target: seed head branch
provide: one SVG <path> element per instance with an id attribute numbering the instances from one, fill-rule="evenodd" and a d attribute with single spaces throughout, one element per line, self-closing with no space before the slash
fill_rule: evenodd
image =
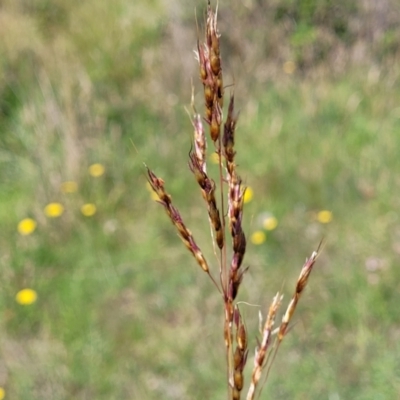
<path id="1" fill-rule="evenodd" d="M 276 339 L 274 343 L 274 348 L 268 356 L 272 357 L 267 361 L 269 365 L 264 367 L 267 369 L 264 379 L 264 383 L 267 380 L 269 373 L 278 351 L 281 343 L 284 338 L 288 332 L 288 327 L 292 317 L 293 317 L 294 313 L 302 292 L 303 292 L 308 281 L 309 275 L 310 275 L 316 260 L 317 259 L 322 242 L 321 242 L 317 250 L 313 252 L 310 258 L 306 260 L 301 271 L 295 287 L 295 292 L 287 308 L 283 317 L 280 325 L 277 329 L 277 335 Z"/>
<path id="2" fill-rule="evenodd" d="M 206 110 L 206 120 L 210 127 L 210 136 L 215 143 L 219 139 L 222 120 L 223 94 L 223 83 L 221 63 L 220 52 L 220 46 L 219 39 L 220 35 L 217 28 L 217 13 L 213 11 L 209 2 L 207 11 L 205 43 L 201 44 L 198 40 L 197 47 L 197 58 L 199 63 L 200 75 L 203 84 Z"/>
<path id="3" fill-rule="evenodd" d="M 236 346 L 233 359 L 233 366 L 234 370 L 233 381 L 232 400 L 239 400 L 243 388 L 244 380 L 243 372 L 246 364 L 248 352 L 248 342 L 247 331 L 242 319 L 239 308 L 235 305 L 234 315 L 234 319 L 236 331 Z"/>
<path id="4" fill-rule="evenodd" d="M 278 334 L 278 339 L 279 343 L 282 341 L 287 331 L 288 326 L 291 319 L 294 313 L 299 300 L 301 295 L 302 294 L 307 283 L 318 255 L 318 250 L 313 252 L 310 258 L 306 260 L 305 264 L 304 264 L 297 281 L 294 294 L 290 302 L 282 319 Z"/>
<path id="5" fill-rule="evenodd" d="M 252 373 L 251 381 L 246 400 L 253 400 L 255 397 L 257 386 L 260 380 L 262 373 L 263 369 L 265 366 L 266 356 L 268 352 L 275 320 L 276 314 L 279 308 L 281 303 L 282 297 L 278 292 L 272 302 L 270 306 L 266 321 L 262 333 L 262 337 L 261 342 L 257 348 L 255 352 L 254 365 Z"/>
<path id="6" fill-rule="evenodd" d="M 202 252 L 196 243 L 189 229 L 185 225 L 180 214 L 177 209 L 173 206 L 171 196 L 164 190 L 164 181 L 156 176 L 147 166 L 148 180 L 153 190 L 157 195 L 159 199 L 158 201 L 164 208 L 171 221 L 176 228 L 181 239 L 187 248 L 193 255 L 200 266 L 206 273 L 210 274 L 209 268 L 206 260 Z"/>
<path id="7" fill-rule="evenodd" d="M 232 236 L 233 246 L 233 255 L 231 263 L 229 278 L 229 296 L 232 301 L 236 298 L 245 270 L 240 270 L 246 249 L 246 238 L 242 228 L 242 224 L 244 197 L 245 189 L 242 185 L 241 178 L 237 175 L 235 162 L 234 160 L 236 152 L 234 148 L 235 140 L 235 131 L 237 119 L 234 109 L 234 95 L 231 95 L 227 116 L 224 126 L 224 133 L 222 139 L 223 153 L 226 163 L 226 178 L 228 185 L 228 214 L 230 230 Z"/>
<path id="8" fill-rule="evenodd" d="M 163 180 L 146 167 L 148 180 L 183 242 L 201 267 L 210 277 L 222 296 L 224 311 L 224 322 L 223 331 L 226 349 L 228 396 L 228 400 L 240 400 L 244 384 L 244 371 L 248 354 L 248 332 L 237 304 L 237 297 L 244 275 L 248 269 L 243 264 L 247 246 L 247 241 L 242 225 L 246 188 L 237 172 L 235 140 L 236 128 L 239 114 L 235 110 L 235 97 L 233 92 L 230 97 L 225 122 L 223 114 L 223 101 L 224 93 L 219 30 L 217 26 L 217 9 L 213 10 L 208 0 L 203 41 L 197 40 L 196 58 L 199 64 L 199 73 L 204 92 L 205 114 L 203 119 L 196 111 L 194 104 L 194 94 L 192 90 L 192 124 L 194 129 L 193 144 L 189 154 L 188 164 L 198 184 L 207 208 L 214 251 L 219 250 L 220 281 L 218 285 L 210 273 L 207 261 L 179 213 L 172 203 L 172 199 L 165 189 Z M 261 377 L 266 381 L 278 350 L 282 341 L 288 332 L 289 326 L 301 295 L 307 283 L 320 249 L 319 247 L 304 264 L 296 284 L 295 290 L 279 326 L 275 327 L 275 320 L 282 301 L 282 296 L 278 292 L 270 305 L 265 323 L 260 327 L 261 337 L 256 348 L 251 379 L 246 399 L 251 400 L 262 390 Z M 207 141 L 203 123 L 209 125 L 209 131 L 219 163 L 218 177 L 214 181 L 207 171 Z M 226 232 L 230 232 L 232 240 L 231 258 L 228 262 L 228 249 Z M 216 200 L 216 190 L 220 190 L 220 200 Z"/>
<path id="9" fill-rule="evenodd" d="M 215 195 L 216 186 L 214 180 L 209 178 L 206 172 L 206 164 L 205 160 L 206 148 L 206 143 L 203 126 L 199 115 L 195 114 L 193 121 L 194 131 L 194 151 L 192 150 L 189 155 L 189 167 L 193 173 L 201 189 L 202 195 L 207 204 L 209 218 L 215 234 L 215 239 L 219 249 L 222 249 L 224 244 L 224 233 L 219 211 L 216 200 Z"/>

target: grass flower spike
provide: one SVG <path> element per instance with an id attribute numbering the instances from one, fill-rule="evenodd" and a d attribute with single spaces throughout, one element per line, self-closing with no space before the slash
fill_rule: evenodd
<path id="1" fill-rule="evenodd" d="M 247 248 L 247 239 L 242 226 L 244 211 L 244 204 L 253 200 L 253 190 L 244 186 L 237 171 L 235 142 L 238 113 L 235 109 L 235 96 L 231 92 L 225 118 L 223 114 L 224 94 L 220 45 L 220 35 L 217 24 L 217 13 L 208 1 L 203 44 L 198 38 L 197 45 L 196 58 L 199 64 L 199 75 L 203 88 L 205 111 L 203 118 L 192 105 L 193 113 L 192 117 L 193 137 L 189 156 L 188 165 L 199 187 L 207 212 L 212 234 L 211 238 L 216 260 L 216 265 L 209 264 L 178 210 L 173 204 L 171 195 L 166 191 L 164 181 L 146 166 L 148 183 L 154 193 L 154 198 L 164 209 L 184 244 L 191 253 L 203 271 L 207 273 L 216 287 L 220 296 L 224 321 L 222 328 L 225 345 L 227 376 L 228 398 L 232 400 L 239 400 L 245 387 L 244 372 L 248 357 L 250 336 L 238 305 L 237 299 L 242 281 L 249 267 L 243 264 Z M 247 395 L 248 400 L 254 399 L 259 388 L 258 384 L 263 374 L 267 375 L 279 345 L 287 333 L 287 329 L 317 257 L 317 251 L 306 262 L 302 270 L 292 299 L 277 330 L 279 335 L 273 335 L 276 316 L 282 301 L 282 295 L 278 293 L 271 303 L 258 345 L 255 352 L 253 369 Z M 250 238 L 251 242 L 256 245 L 264 243 L 266 239 L 265 230 L 274 230 L 278 223 L 276 217 L 271 216 L 261 222 L 264 230 L 255 231 Z M 218 165 L 218 176 L 213 178 L 207 170 L 207 159 Z M 211 140 L 207 143 L 207 129 Z M 274 336 L 276 345 L 271 346 Z M 218 272 L 219 282 L 215 277 Z"/>
<path id="2" fill-rule="evenodd" d="M 181 239 L 187 248 L 193 255 L 202 269 L 207 273 L 210 273 L 208 265 L 200 249 L 197 245 L 190 231 L 186 227 L 177 209 L 172 204 L 172 197 L 164 190 L 164 181 L 156 176 L 152 171 L 148 169 L 148 181 L 155 192 L 158 196 L 159 200 L 158 202 L 164 206 L 165 210 L 174 226 L 175 226 Z"/>

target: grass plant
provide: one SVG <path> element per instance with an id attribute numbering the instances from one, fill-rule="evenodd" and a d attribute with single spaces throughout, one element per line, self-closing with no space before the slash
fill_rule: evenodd
<path id="1" fill-rule="evenodd" d="M 223 115 L 225 88 L 223 83 L 222 60 L 220 45 L 220 35 L 217 22 L 217 8 L 214 12 L 209 0 L 205 22 L 205 38 L 202 44 L 198 38 L 197 45 L 196 58 L 199 64 L 200 78 L 203 86 L 205 113 L 204 118 L 197 112 L 192 95 L 192 123 L 194 130 L 188 165 L 198 184 L 207 210 L 215 262 L 210 265 L 177 208 L 173 204 L 171 195 L 165 190 L 165 182 L 147 167 L 148 182 L 156 195 L 157 200 L 164 208 L 183 243 L 193 256 L 202 270 L 207 274 L 220 296 L 224 320 L 222 331 L 225 344 L 227 371 L 228 399 L 239 400 L 244 389 L 244 369 L 247 362 L 249 350 L 249 333 L 239 305 L 238 296 L 242 281 L 249 267 L 243 264 L 247 243 L 246 235 L 242 227 L 246 189 L 237 171 L 235 139 L 238 114 L 235 109 L 234 89 L 231 90 L 225 121 Z M 253 400 L 261 392 L 263 377 L 265 381 L 282 341 L 288 333 L 290 323 L 301 295 L 303 292 L 318 255 L 319 247 L 305 262 L 296 284 L 293 296 L 288 305 L 280 323 L 275 323 L 283 298 L 282 294 L 278 291 L 271 303 L 264 322 L 260 313 L 260 336 L 255 351 L 251 380 L 246 399 Z M 218 166 L 217 178 L 213 180 L 207 169 L 207 153 L 210 147 L 215 154 Z M 207 141 L 205 126 L 209 128 L 209 138 Z"/>
<path id="2" fill-rule="evenodd" d="M 224 299 L 176 236 L 171 222 L 146 188 L 143 160 L 166 180 L 168 193 L 201 250 L 219 286 L 219 264 L 210 243 L 207 206 L 187 164 L 192 131 L 183 103 L 190 102 L 191 79 L 199 75 L 190 50 L 197 45 L 192 2 L 178 0 L 42 1 L 3 0 L 0 13 L 0 399 L 59 400 L 226 399 L 224 327 Z M 221 136 L 234 83 L 235 109 L 240 111 L 235 138 L 235 165 L 245 187 L 242 226 L 247 245 L 241 269 L 250 266 L 243 278 L 236 299 L 248 338 L 248 359 L 243 372 L 246 393 L 252 380 L 254 349 L 262 340 L 257 306 L 266 319 L 276 289 L 286 297 L 275 319 L 278 328 L 299 274 L 299 263 L 323 236 L 327 240 L 290 325 L 295 329 L 286 336 L 260 398 L 308 400 L 382 400 L 399 398 L 400 388 L 400 297 L 400 157 L 400 100 L 399 21 L 397 1 L 368 3 L 357 0 L 355 14 L 341 14 L 348 1 L 335 2 L 334 11 L 349 22 L 349 35 L 332 38 L 331 4 L 316 2 L 219 0 L 218 25 L 222 33 L 221 48 L 226 98 Z M 218 182 L 220 163 L 212 141 L 208 139 L 207 174 Z M 204 118 L 202 83 L 196 78 L 194 103 Z M 230 271 L 232 245 L 227 212 L 226 259 Z M 318 3 L 318 13 L 309 18 L 298 7 Z M 224 163 L 225 204 L 228 190 Z M 220 189 L 214 194 L 220 208 Z M 232 344 L 236 348 L 234 320 Z"/>

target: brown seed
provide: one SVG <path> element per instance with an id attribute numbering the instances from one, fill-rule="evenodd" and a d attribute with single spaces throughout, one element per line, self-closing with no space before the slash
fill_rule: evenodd
<path id="1" fill-rule="evenodd" d="M 239 368 L 241 366 L 243 358 L 243 353 L 237 346 L 234 355 L 234 368 L 235 370 Z"/>
<path id="2" fill-rule="evenodd" d="M 214 92 L 211 86 L 207 85 L 205 85 L 204 88 L 204 92 L 206 104 L 207 106 L 211 107 L 214 101 Z"/>
<path id="3" fill-rule="evenodd" d="M 233 388 L 232 391 L 232 400 L 240 400 L 240 398 L 241 394 L 239 390 L 235 388 Z"/>
<path id="4" fill-rule="evenodd" d="M 243 376 L 243 374 L 241 370 L 235 370 L 234 375 L 234 380 L 235 388 L 236 388 L 240 391 L 242 390 L 244 381 Z"/>
<path id="5" fill-rule="evenodd" d="M 212 118 L 212 109 L 211 107 L 207 107 L 206 110 L 206 118 L 205 118 L 208 123 L 210 123 Z"/>
<path id="6" fill-rule="evenodd" d="M 223 81 L 221 71 L 217 80 L 217 94 L 218 102 L 221 108 L 223 107 L 223 96 L 224 92 L 223 85 Z"/>
<path id="7" fill-rule="evenodd" d="M 210 134 L 213 141 L 215 142 L 218 140 L 220 133 L 220 126 L 217 121 L 215 117 L 214 119 L 214 113 L 212 116 L 210 127 Z"/>
<path id="8" fill-rule="evenodd" d="M 243 323 L 239 326 L 239 328 L 237 332 L 237 342 L 238 348 L 243 351 L 247 348 L 247 335 L 245 327 Z"/>
<path id="9" fill-rule="evenodd" d="M 211 55 L 210 62 L 212 71 L 214 74 L 214 75 L 218 76 L 219 73 L 221 68 L 220 67 L 220 59 L 219 57 L 215 55 Z"/>

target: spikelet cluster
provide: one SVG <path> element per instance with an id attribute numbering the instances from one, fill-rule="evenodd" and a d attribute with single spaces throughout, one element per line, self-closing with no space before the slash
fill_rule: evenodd
<path id="1" fill-rule="evenodd" d="M 197 245 L 191 233 L 184 223 L 179 212 L 172 204 L 172 197 L 164 190 L 164 181 L 156 176 L 151 170 L 147 168 L 148 177 L 148 181 L 152 188 L 159 198 L 158 202 L 164 206 L 165 211 L 176 228 L 181 239 L 187 248 L 193 255 L 200 266 L 205 272 L 209 273 L 209 268 L 203 253 Z"/>
<path id="2" fill-rule="evenodd" d="M 215 239 L 219 249 L 222 249 L 224 242 L 224 234 L 219 211 L 215 195 L 216 187 L 215 181 L 208 176 L 206 170 L 206 163 L 205 159 L 206 151 L 206 142 L 204 130 L 200 115 L 196 113 L 193 118 L 192 122 L 194 129 L 194 150 L 191 150 L 189 157 L 189 167 L 193 173 L 201 189 L 202 195 L 207 204 L 209 218 L 214 230 Z"/>
<path id="3" fill-rule="evenodd" d="M 274 326 L 276 314 L 279 308 L 282 298 L 278 293 L 274 298 L 270 306 L 268 313 L 262 332 L 262 338 L 260 343 L 255 352 L 254 365 L 252 373 L 251 381 L 246 400 L 250 400 L 254 399 L 256 392 L 257 385 L 261 378 L 266 359 L 267 354 L 272 337 L 272 331 Z"/>
<path id="4" fill-rule="evenodd" d="M 246 364 L 248 352 L 248 341 L 246 328 L 242 319 L 239 308 L 235 305 L 234 315 L 234 319 L 236 331 L 236 347 L 234 351 L 233 362 L 233 377 L 232 400 L 239 400 L 244 384 L 244 380 L 243 371 Z"/>
<path id="5" fill-rule="evenodd" d="M 242 264 L 246 249 L 246 237 L 242 228 L 242 221 L 245 189 L 242 184 L 241 178 L 237 175 L 235 161 L 235 152 L 234 148 L 235 140 L 235 131 L 237 119 L 234 109 L 234 96 L 231 95 L 226 121 L 224 125 L 224 132 L 222 140 L 223 152 L 226 162 L 226 180 L 228 184 L 228 211 L 229 225 L 233 246 L 233 254 L 230 267 L 228 293 L 228 299 L 232 301 L 236 298 L 240 284 L 244 273 L 247 269 L 241 269 Z"/>
<path id="6" fill-rule="evenodd" d="M 200 67 L 200 77 L 203 83 L 206 113 L 206 120 L 210 127 L 210 136 L 215 143 L 219 138 L 222 120 L 223 94 L 223 82 L 220 53 L 220 43 L 219 41 L 220 35 L 217 28 L 217 12 L 213 11 L 209 1 L 207 11 L 206 29 L 205 36 L 205 43 L 201 44 L 198 40 L 197 47 L 197 55 Z"/>
<path id="7" fill-rule="evenodd" d="M 251 381 L 246 400 L 253 400 L 256 395 L 256 389 L 262 375 L 263 370 L 269 370 L 281 343 L 287 333 L 288 326 L 292 318 L 301 295 L 305 288 L 319 252 L 319 247 L 305 262 L 301 271 L 295 287 L 294 293 L 284 314 L 281 322 L 277 330 L 278 332 L 274 341 L 271 346 L 276 314 L 281 304 L 282 296 L 277 292 L 270 306 L 265 324 L 262 333 L 262 338 L 255 352 L 254 364 Z M 273 351 L 273 357 L 269 357 Z"/>
<path id="8" fill-rule="evenodd" d="M 240 400 L 244 385 L 244 370 L 248 356 L 248 333 L 236 300 L 245 273 L 248 269 L 243 263 L 246 251 L 246 237 L 242 227 L 244 202 L 246 188 L 237 172 L 235 142 L 235 138 L 238 114 L 235 110 L 235 96 L 231 94 L 224 124 L 223 111 L 223 101 L 224 93 L 220 49 L 220 36 L 217 26 L 217 11 L 213 11 L 208 0 L 204 42 L 197 41 L 196 57 L 199 64 L 199 77 L 203 86 L 205 110 L 204 117 L 197 113 L 193 105 L 192 125 L 193 129 L 193 141 L 189 156 L 188 164 L 200 188 L 201 194 L 206 204 L 208 217 L 212 230 L 212 237 L 219 269 L 219 283 L 215 280 L 208 263 L 177 209 L 173 206 L 171 197 L 164 188 L 164 181 L 147 168 L 147 178 L 158 199 L 175 227 L 181 239 L 202 269 L 207 273 L 222 296 L 224 311 L 224 322 L 223 331 L 225 340 L 228 376 L 229 399 Z M 305 263 L 296 284 L 295 291 L 279 326 L 275 327 L 276 316 L 282 301 L 282 296 L 278 293 L 274 298 L 268 310 L 266 320 L 260 331 L 261 337 L 255 350 L 254 363 L 246 399 L 251 400 L 255 398 L 261 377 L 267 377 L 270 368 L 280 344 L 288 332 L 288 328 L 302 292 L 306 285 L 318 254 L 319 248 Z M 206 162 L 207 156 L 207 141 L 204 126 L 209 126 L 210 137 L 219 161 L 220 200 L 216 197 L 217 182 L 208 175 Z M 231 237 L 231 248 L 228 256 L 229 232 Z M 221 136 L 222 123 L 223 132 Z"/>
<path id="9" fill-rule="evenodd" d="M 239 400 L 243 384 L 243 376 L 242 372 L 246 361 L 247 352 L 237 344 L 233 351 L 233 324 L 235 314 L 240 316 L 239 311 L 235 309 L 234 301 L 238 294 L 240 285 L 247 268 L 241 268 L 246 249 L 246 239 L 242 226 L 244 198 L 245 189 L 240 178 L 236 173 L 235 156 L 235 131 L 237 119 L 234 109 L 234 96 L 231 95 L 226 119 L 224 125 L 224 131 L 221 138 L 221 127 L 223 118 L 222 111 L 224 94 L 220 53 L 219 33 L 217 27 L 217 12 L 214 13 L 208 2 L 204 44 L 197 43 L 197 55 L 200 79 L 203 84 L 205 104 L 205 121 L 209 126 L 211 140 L 215 143 L 220 162 L 220 167 L 224 163 L 226 171 L 225 180 L 228 186 L 227 202 L 229 227 L 232 239 L 232 257 L 229 266 L 220 265 L 221 287 L 223 296 L 225 312 L 224 335 L 227 353 L 230 385 L 232 397 Z M 218 247 L 225 253 L 223 237 L 224 231 L 224 222 L 220 225 L 217 218 L 219 212 L 212 198 L 207 198 L 209 216 L 213 226 Z M 193 156 L 197 151 L 191 153 L 190 165 L 201 187 L 205 176 L 200 178 L 199 163 Z M 237 321 L 237 331 L 244 335 L 245 331 L 244 324 Z M 218 233 L 221 226 L 222 233 Z M 214 193 L 214 189 L 209 191 Z M 222 260 L 224 265 L 226 260 Z"/>

